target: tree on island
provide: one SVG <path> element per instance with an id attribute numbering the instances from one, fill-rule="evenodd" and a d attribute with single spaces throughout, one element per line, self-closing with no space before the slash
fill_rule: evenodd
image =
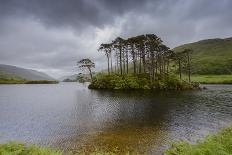
<path id="1" fill-rule="evenodd" d="M 78 67 L 82 69 L 87 68 L 89 72 L 91 78 L 91 82 L 93 77 L 92 74 L 92 68 L 95 68 L 95 63 L 90 60 L 91 59 L 86 58 L 84 59 L 83 59 L 77 62 Z"/>
<path id="2" fill-rule="evenodd" d="M 104 51 L 105 54 L 107 58 L 108 70 L 108 74 L 110 74 L 110 58 L 111 60 L 111 72 L 112 70 L 112 60 L 111 53 L 112 45 L 110 44 L 101 44 L 98 50 L 99 51 Z"/>
<path id="3" fill-rule="evenodd" d="M 146 34 L 132 37 L 126 39 L 119 37 L 109 43 L 102 43 L 97 51 L 102 51 L 106 54 L 108 70 L 108 75 L 101 74 L 92 80 L 90 88 L 98 88 L 121 89 L 151 89 L 155 88 L 160 89 L 190 89 L 196 86 L 191 83 L 191 62 L 190 53 L 193 52 L 189 49 L 185 49 L 181 52 L 175 52 L 171 50 L 163 42 L 159 37 L 154 34 Z M 185 81 L 182 76 L 182 72 L 188 74 L 188 81 Z M 113 60 L 115 65 L 114 68 L 114 73 L 112 68 Z M 174 68 L 178 65 L 178 69 Z M 177 75 L 179 74 L 179 80 Z"/>
<path id="4" fill-rule="evenodd" d="M 191 53 L 194 51 L 191 49 L 185 49 L 182 51 L 177 53 L 173 53 L 173 57 L 176 62 L 178 64 L 179 76 L 181 81 L 182 79 L 182 73 L 184 68 L 186 68 L 187 71 L 184 72 L 187 72 L 188 78 L 188 82 L 191 83 Z"/>
<path id="5" fill-rule="evenodd" d="M 108 75 L 110 72 L 110 56 L 114 55 L 115 64 L 115 72 L 121 74 L 119 75 L 124 75 L 129 74 L 129 65 L 132 60 L 133 70 L 134 75 L 141 74 L 150 74 L 151 81 L 157 80 L 155 74 L 160 74 L 163 78 L 165 74 L 169 74 L 170 67 L 170 63 L 173 52 L 168 49 L 170 48 L 162 43 L 163 41 L 157 36 L 153 34 L 147 34 L 145 35 L 141 35 L 125 39 L 118 37 L 110 43 L 105 43 L 100 45 L 99 50 L 104 52 L 107 58 L 108 66 Z M 112 57 L 111 60 L 112 62 Z"/>

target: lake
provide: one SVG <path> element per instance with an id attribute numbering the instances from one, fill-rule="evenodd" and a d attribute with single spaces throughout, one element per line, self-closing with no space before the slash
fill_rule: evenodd
<path id="1" fill-rule="evenodd" d="M 171 144 L 169 143 L 178 140 L 186 140 L 190 142 L 194 142 L 198 139 L 202 139 L 206 134 L 213 133 L 222 128 L 231 125 L 232 121 L 232 85 L 206 85 L 207 90 L 197 91 L 173 92 L 128 91 L 118 91 L 88 90 L 87 85 L 75 83 L 59 83 L 61 84 L 41 85 L 0 85 L 0 144 L 11 140 L 37 144 L 43 146 L 49 146 L 63 150 L 82 150 L 91 151 L 95 149 L 101 149 L 107 151 L 114 151 L 125 152 L 129 151 L 148 152 L 148 154 L 159 154 Z"/>

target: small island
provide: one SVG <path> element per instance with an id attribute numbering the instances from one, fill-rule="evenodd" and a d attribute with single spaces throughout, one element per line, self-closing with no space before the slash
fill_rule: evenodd
<path id="1" fill-rule="evenodd" d="M 180 52 L 173 52 L 170 48 L 163 44 L 163 40 L 154 34 L 147 34 L 145 35 L 141 35 L 125 39 L 118 37 L 109 44 L 101 44 L 98 51 L 102 52 L 106 55 L 107 61 L 107 71 L 101 72 L 92 77 L 92 70 L 90 70 L 96 66 L 90 59 L 83 59 L 77 63 L 80 68 L 87 68 L 90 74 L 91 80 L 89 87 L 91 89 L 121 89 L 119 90 L 128 89 L 143 89 L 166 90 L 183 90 L 200 89 L 199 84 L 191 81 L 191 57 L 192 49 L 185 49 Z"/>

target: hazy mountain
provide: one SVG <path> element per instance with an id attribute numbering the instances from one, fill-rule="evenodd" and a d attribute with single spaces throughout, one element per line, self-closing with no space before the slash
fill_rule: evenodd
<path id="1" fill-rule="evenodd" d="M 72 80 L 76 80 L 76 79 L 78 75 L 79 74 L 73 74 L 75 75 L 64 76 L 59 78 L 59 81 L 62 81 L 66 79 Z"/>
<path id="2" fill-rule="evenodd" d="M 22 79 L 29 80 L 55 80 L 55 79 L 46 74 L 45 73 L 30 69 L 26 69 L 14 66 L 8 65 L 0 64 L 0 76 L 2 77 Z"/>

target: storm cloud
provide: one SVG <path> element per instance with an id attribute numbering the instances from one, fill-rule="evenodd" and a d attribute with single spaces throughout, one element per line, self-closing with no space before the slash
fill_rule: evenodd
<path id="1" fill-rule="evenodd" d="M 115 0 L 40 0 L 0 0 L 0 63 L 35 69 L 45 72 L 52 76 L 57 77 L 69 74 L 77 73 L 76 61 L 87 56 L 96 62 L 96 71 L 105 68 L 105 56 L 97 51 L 98 46 L 103 42 L 108 42 L 118 36 L 127 37 L 148 33 L 154 33 L 161 37 L 166 44 L 171 48 L 181 44 L 209 38 L 224 38 L 232 36 L 232 10 L 232 0 L 226 0 L 215 1 L 209 0 Z"/>

